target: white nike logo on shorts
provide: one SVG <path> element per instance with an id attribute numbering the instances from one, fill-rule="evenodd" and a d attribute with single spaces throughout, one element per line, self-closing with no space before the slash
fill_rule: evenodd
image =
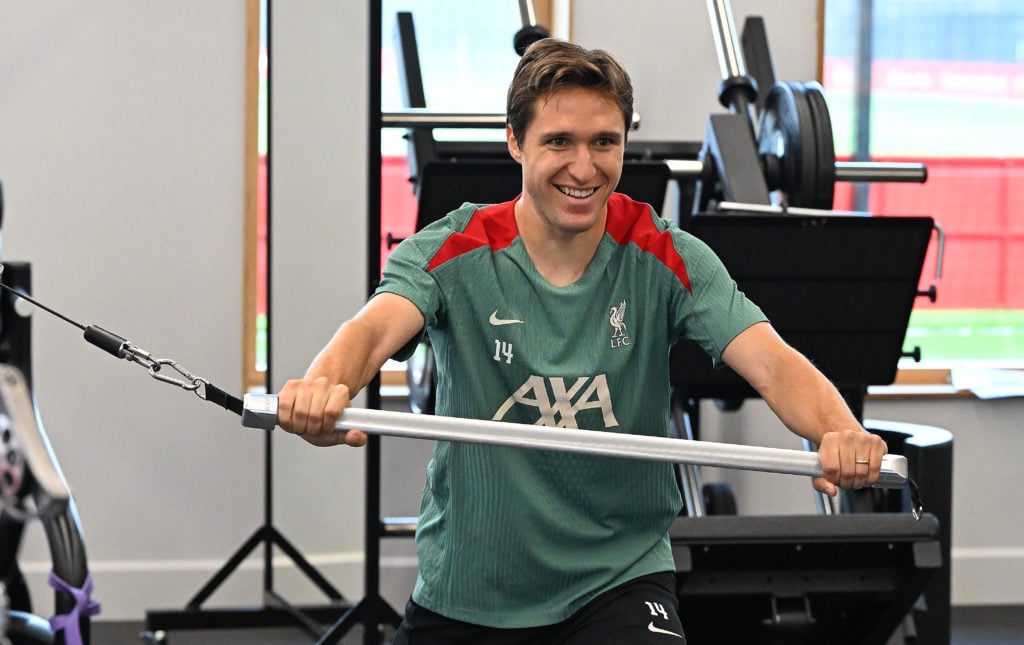
<path id="1" fill-rule="evenodd" d="M 522 324 L 524 321 L 516 319 L 499 319 L 497 316 L 497 309 L 489 316 L 489 321 L 491 325 L 497 326 L 513 324 Z"/>
<path id="2" fill-rule="evenodd" d="M 662 629 L 654 625 L 653 621 L 648 624 L 648 630 L 654 633 L 664 634 L 673 636 L 679 638 L 683 638 L 683 636 L 672 631 Z"/>

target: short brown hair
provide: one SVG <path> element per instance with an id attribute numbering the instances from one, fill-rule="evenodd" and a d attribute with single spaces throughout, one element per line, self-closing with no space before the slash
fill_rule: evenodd
<path id="1" fill-rule="evenodd" d="M 521 142 L 527 126 L 533 115 L 533 107 L 536 100 L 560 88 L 574 86 L 594 89 L 606 94 L 616 103 L 622 113 L 627 134 L 633 118 L 633 88 L 628 74 L 608 52 L 601 50 L 589 50 L 572 43 L 553 38 L 545 38 L 531 45 L 524 53 L 518 64 L 507 94 L 507 122 L 517 140 Z"/>

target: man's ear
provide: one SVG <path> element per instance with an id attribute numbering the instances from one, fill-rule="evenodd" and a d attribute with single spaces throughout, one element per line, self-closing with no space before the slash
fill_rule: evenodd
<path id="1" fill-rule="evenodd" d="M 507 125 L 506 128 L 506 134 L 508 149 L 511 156 L 518 163 L 522 164 L 521 156 L 521 152 L 518 141 L 513 133 L 511 126 Z"/>

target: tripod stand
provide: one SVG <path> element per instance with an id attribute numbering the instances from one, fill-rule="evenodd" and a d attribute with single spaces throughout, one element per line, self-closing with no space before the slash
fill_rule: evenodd
<path id="1" fill-rule="evenodd" d="M 380 514 L 381 456 L 381 437 L 370 435 L 365 447 L 366 455 L 364 597 L 344 614 L 319 640 L 319 644 L 337 643 L 356 625 L 363 625 L 363 640 L 365 645 L 378 645 L 381 641 L 380 627 L 385 624 L 398 625 L 402 617 L 380 596 L 380 540 L 383 534 Z M 373 0 L 369 3 L 368 92 L 369 101 L 368 154 L 367 262 L 368 296 L 372 295 L 379 283 L 381 255 L 380 248 L 381 214 L 381 70 L 382 0 Z M 381 407 L 379 376 L 365 388 L 366 408 L 377 409 Z"/>
<path id="2" fill-rule="evenodd" d="M 350 608 L 343 597 L 273 525 L 272 484 L 272 433 L 268 430 L 265 437 L 264 459 L 265 479 L 264 522 L 188 602 L 183 610 L 146 611 L 146 628 L 151 632 L 190 629 L 205 629 L 251 627 L 268 627 L 297 625 L 314 638 L 321 634 L 323 624 L 330 623 Z M 205 609 L 201 607 L 248 556 L 263 545 L 263 606 L 259 608 L 225 609 Z M 274 590 L 272 552 L 275 546 L 281 549 L 299 569 L 326 595 L 330 602 L 326 605 L 297 607 L 290 604 Z"/>
<path id="3" fill-rule="evenodd" d="M 323 631 L 323 625 L 334 621 L 348 609 L 349 605 L 341 595 L 273 525 L 273 458 L 272 431 L 266 430 L 264 440 L 264 521 L 255 531 L 210 579 L 186 604 L 184 610 L 146 611 L 146 627 L 151 633 L 166 630 L 290 626 L 297 625 L 315 639 Z M 239 566 L 260 546 L 263 547 L 262 568 L 262 606 L 258 608 L 204 610 L 202 606 Z M 273 556 L 275 547 L 280 549 L 303 574 L 327 596 L 328 603 L 321 606 L 292 606 L 274 590 Z M 268 153 L 266 162 L 267 180 L 267 224 L 270 220 L 271 157 Z M 266 383 L 272 383 L 270 369 L 270 316 L 268 311 L 268 335 Z M 268 236 L 267 249 L 267 299 L 270 295 L 271 246 Z M 255 74 L 258 49 L 250 42 L 250 70 Z M 249 21 L 259 21 L 258 3 L 250 2 Z M 272 29 L 266 29 L 266 48 L 269 60 L 271 48 Z M 266 20 L 270 23 L 272 3 L 268 0 L 266 6 Z M 271 107 L 268 103 L 267 110 L 268 130 L 271 114 Z M 266 82 L 269 96 L 272 80 L 269 76 Z M 259 82 L 250 77 L 249 82 Z"/>

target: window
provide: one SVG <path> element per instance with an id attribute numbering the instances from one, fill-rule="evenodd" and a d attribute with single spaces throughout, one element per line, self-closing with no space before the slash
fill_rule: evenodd
<path id="1" fill-rule="evenodd" d="M 1024 360 L 1024 117 L 1024 6 L 1017 0 L 886 0 L 827 0 L 825 13 L 824 78 L 839 158 L 925 162 L 929 169 L 927 184 L 837 185 L 835 208 L 863 207 L 879 215 L 930 215 L 944 231 L 946 240 L 941 279 L 935 277 L 936 255 L 934 243 L 922 273 L 922 289 L 937 286 L 936 303 L 919 297 L 910 321 L 905 347 L 920 346 L 923 361 L 947 363 L 969 358 L 1018 365 Z M 858 92 L 858 70 L 870 68 L 870 81 Z M 861 24 L 868 24 L 867 46 L 861 45 Z"/>
<path id="2" fill-rule="evenodd" d="M 442 3 L 435 0 L 384 0 L 382 6 L 382 112 L 397 112 L 404 109 L 403 91 L 395 40 L 396 16 L 398 12 L 410 12 L 414 22 L 427 108 L 437 112 L 499 114 L 504 112 L 507 86 L 519 58 L 513 48 L 513 38 L 522 25 L 518 0 L 482 2 L 475 0 L 451 0 Z M 410 178 L 405 131 L 385 128 L 382 132 L 382 191 L 381 202 L 382 224 L 382 267 L 390 252 L 387 236 L 403 238 L 415 231 L 416 203 Z M 504 131 L 500 129 L 450 129 L 433 131 L 436 140 L 504 141 Z"/>
<path id="3" fill-rule="evenodd" d="M 244 244 L 245 248 L 243 338 L 243 382 L 246 389 L 262 389 L 266 387 L 267 261 L 267 169 L 268 135 L 267 111 L 268 99 L 267 0 L 247 0 L 246 103 L 245 128 L 246 132 L 244 189 L 245 193 Z"/>

